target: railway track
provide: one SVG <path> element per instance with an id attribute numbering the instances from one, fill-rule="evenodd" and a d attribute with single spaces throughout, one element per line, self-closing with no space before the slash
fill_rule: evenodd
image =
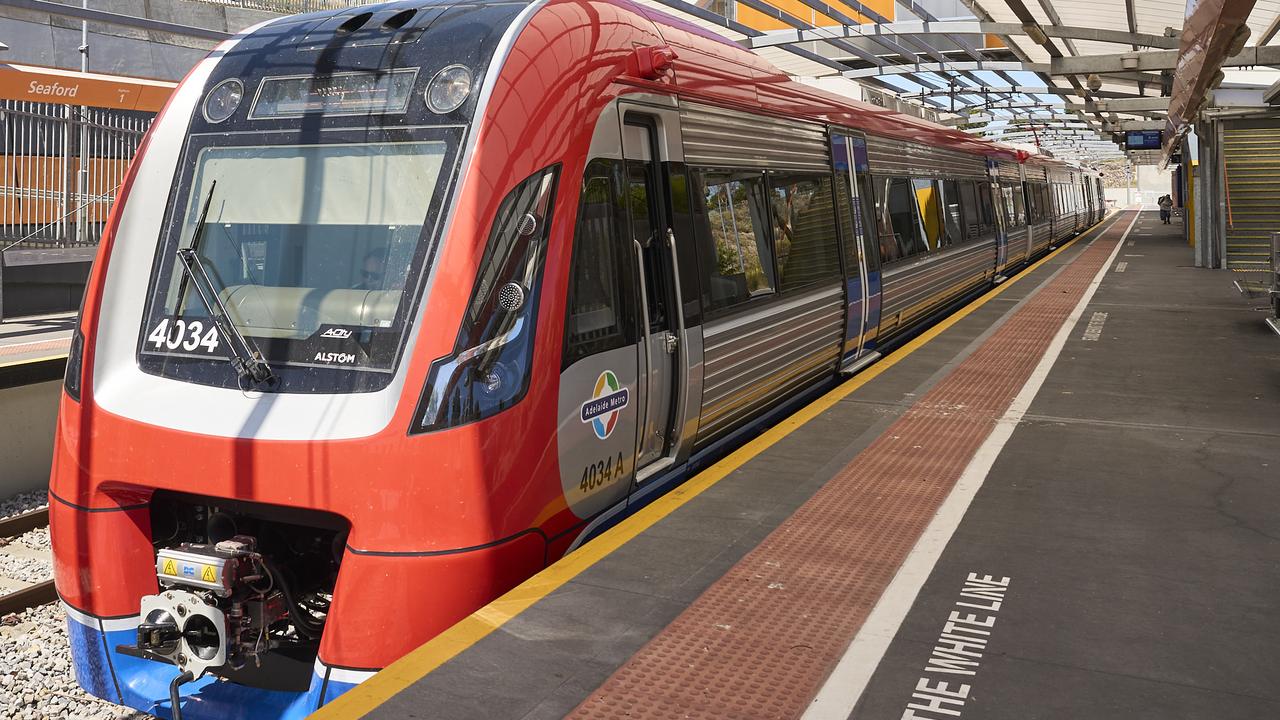
<path id="1" fill-rule="evenodd" d="M 0 596 L 0 617 L 56 601 L 57 595 L 52 578 L 33 583 L 19 579 L 7 578 L 0 574 L 0 587 L 6 588 Z M 14 542 L 16 538 L 31 531 L 48 526 L 48 507 L 29 511 L 0 520 L 0 554 L 17 554 L 21 557 L 39 559 L 48 555 L 47 551 L 32 550 Z"/>

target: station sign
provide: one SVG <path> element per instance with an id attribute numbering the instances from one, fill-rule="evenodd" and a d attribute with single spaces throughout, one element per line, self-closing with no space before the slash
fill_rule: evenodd
<path id="1" fill-rule="evenodd" d="M 165 81 L 95 73 L 86 73 L 39 66 L 12 64 L 0 64 L 0 98 L 7 99 L 136 111 L 159 112 L 176 87 L 176 83 Z"/>
<path id="2" fill-rule="evenodd" d="M 1148 130 L 1132 131 L 1125 132 L 1125 146 L 1126 150 L 1160 150 L 1162 146 L 1163 135 L 1163 131 L 1159 130 Z"/>

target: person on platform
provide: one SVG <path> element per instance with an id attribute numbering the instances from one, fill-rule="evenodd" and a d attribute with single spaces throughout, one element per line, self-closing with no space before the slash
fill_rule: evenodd
<path id="1" fill-rule="evenodd" d="M 1163 224 L 1170 224 L 1171 220 L 1170 220 L 1173 203 L 1172 198 L 1167 193 L 1159 198 L 1157 202 L 1160 209 L 1160 218 Z"/>

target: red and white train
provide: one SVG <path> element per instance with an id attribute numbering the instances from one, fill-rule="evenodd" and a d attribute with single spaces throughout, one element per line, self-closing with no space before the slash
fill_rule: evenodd
<path id="1" fill-rule="evenodd" d="M 682 21 L 625 0 L 539 0 L 495 3 L 401 2 L 277 19 L 224 42 L 183 81 L 140 149 L 115 204 L 88 287 L 68 366 L 50 490 L 57 587 L 68 612 L 78 680 L 92 694 L 154 713 L 192 718 L 302 717 L 520 582 L 916 329 L 1102 217 L 1096 174 L 798 84 L 751 53 Z"/>

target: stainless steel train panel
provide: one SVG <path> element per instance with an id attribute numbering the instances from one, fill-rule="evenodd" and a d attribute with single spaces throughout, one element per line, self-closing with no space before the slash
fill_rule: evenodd
<path id="1" fill-rule="evenodd" d="M 999 162 L 997 165 L 997 175 L 999 179 L 1013 180 L 1020 182 L 1022 178 L 1021 173 L 1021 166 L 1015 163 L 1005 162 Z"/>
<path id="2" fill-rule="evenodd" d="M 704 370 L 701 415 L 696 443 L 703 445 L 723 435 L 791 391 L 834 372 L 844 328 L 844 307 L 843 286 L 832 284 L 758 310 L 712 321 L 704 327 Z"/>
<path id="3" fill-rule="evenodd" d="M 920 261 L 886 269 L 883 278 L 883 292 L 880 333 L 883 339 L 903 329 L 913 321 L 991 279 L 996 269 L 996 241 L 991 239 L 924 258 Z"/>
<path id="4" fill-rule="evenodd" d="M 1042 222 L 1031 226 L 1032 238 L 1032 248 L 1031 252 L 1033 256 L 1040 253 L 1050 246 L 1052 239 L 1052 230 L 1051 223 L 1047 222 Z"/>
<path id="5" fill-rule="evenodd" d="M 734 110 L 692 103 L 682 103 L 680 110 L 685 160 L 692 165 L 708 167 L 739 167 L 806 170 L 820 172 L 831 172 L 825 129 L 822 125 L 786 120 Z"/>
<path id="6" fill-rule="evenodd" d="M 988 178 L 985 157 L 957 152 L 904 141 L 873 136 L 867 136 L 869 166 L 872 174 L 920 177 L 939 177 L 984 180 Z"/>
<path id="7" fill-rule="evenodd" d="M 1062 240 L 1074 234 L 1081 224 L 1081 212 L 1077 211 L 1073 211 L 1056 217 L 1054 223 L 1054 238 L 1055 242 Z"/>
<path id="8" fill-rule="evenodd" d="M 997 269 L 1001 272 L 1023 263 L 1027 258 L 1027 238 L 1025 225 L 1018 229 L 1012 230 L 1007 233 L 1008 239 L 1007 245 L 1006 262 Z"/>

